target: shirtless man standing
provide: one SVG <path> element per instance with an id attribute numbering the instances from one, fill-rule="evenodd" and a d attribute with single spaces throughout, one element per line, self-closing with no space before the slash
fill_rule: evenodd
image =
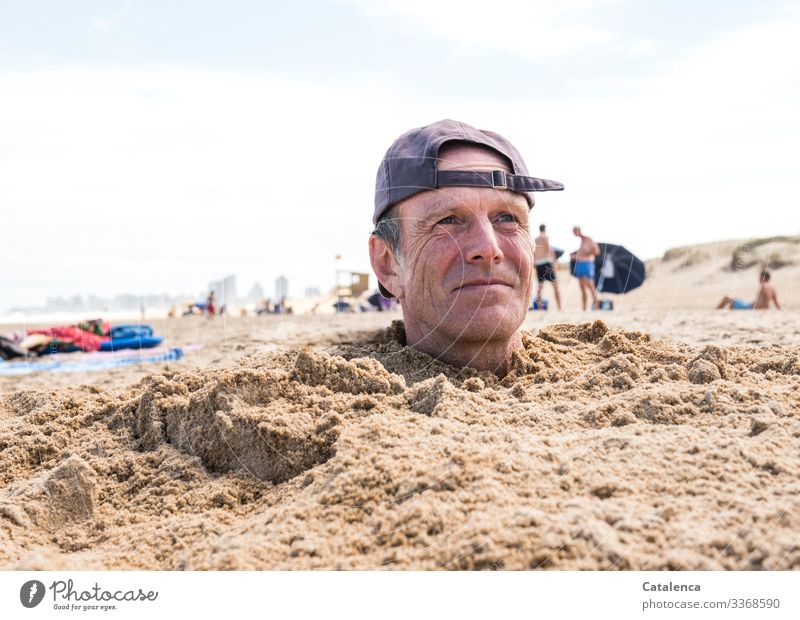
<path id="1" fill-rule="evenodd" d="M 595 276 L 595 257 L 600 254 L 600 249 L 593 239 L 581 233 L 581 229 L 576 226 L 573 229 L 573 234 L 581 239 L 580 247 L 575 254 L 576 262 L 574 276 L 578 278 L 581 289 L 582 301 L 582 305 L 584 312 L 587 308 L 587 293 L 591 295 L 592 303 L 592 309 L 596 308 L 596 292 L 594 280 Z"/>
<path id="2" fill-rule="evenodd" d="M 717 307 L 717 309 L 721 309 L 726 308 L 734 310 L 769 309 L 772 302 L 777 309 L 782 309 L 777 299 L 777 294 L 775 289 L 769 282 L 771 277 L 769 272 L 765 270 L 759 275 L 760 287 L 755 301 L 751 303 L 743 300 L 725 296 Z"/>
<path id="3" fill-rule="evenodd" d="M 546 228 L 544 224 L 539 225 L 540 235 L 535 239 L 534 252 L 534 262 L 537 274 L 538 286 L 535 300 L 541 309 L 541 295 L 545 281 L 549 281 L 553 287 L 557 306 L 559 311 L 561 310 L 561 303 L 555 267 L 555 263 L 556 259 L 555 254 L 550 245 L 549 238 L 545 232 Z"/>

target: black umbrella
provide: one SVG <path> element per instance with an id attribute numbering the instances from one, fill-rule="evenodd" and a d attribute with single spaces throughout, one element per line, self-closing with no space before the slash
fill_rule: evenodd
<path id="1" fill-rule="evenodd" d="M 619 245 L 599 243 L 600 253 L 595 259 L 595 284 L 598 292 L 623 294 L 640 286 L 645 279 L 645 267 L 643 262 L 624 247 Z M 574 275 L 575 267 L 575 259 L 573 254 L 570 261 L 570 270 Z"/>

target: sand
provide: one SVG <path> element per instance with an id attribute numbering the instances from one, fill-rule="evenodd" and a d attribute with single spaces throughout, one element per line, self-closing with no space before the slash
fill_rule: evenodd
<path id="1" fill-rule="evenodd" d="M 206 346 L 179 362 L 82 375 L 3 377 L 0 387 L 0 568 L 42 569 L 799 569 L 800 561 L 800 307 L 788 289 L 784 313 L 718 312 L 680 301 L 666 271 L 606 313 L 531 313 L 511 374 L 503 377 L 452 368 L 402 345 L 403 327 L 394 314 L 280 318 L 174 319 L 156 325 L 173 346 L 198 341 Z M 677 274 L 696 279 L 701 269 L 713 271 L 707 258 Z"/>

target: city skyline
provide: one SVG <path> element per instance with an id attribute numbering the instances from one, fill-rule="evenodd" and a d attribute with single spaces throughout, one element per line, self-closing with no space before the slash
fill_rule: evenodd
<path id="1" fill-rule="evenodd" d="M 187 303 L 204 302 L 209 292 L 214 290 L 218 300 L 225 304 L 237 306 L 255 305 L 267 299 L 275 301 L 281 298 L 276 288 L 273 298 L 266 294 L 259 281 L 255 281 L 246 295 L 236 294 L 236 285 L 226 290 L 225 283 L 236 282 L 236 275 L 231 274 L 220 280 L 210 282 L 208 287 L 195 294 L 185 293 L 172 294 L 164 292 L 148 292 L 139 294 L 122 292 L 112 296 L 72 294 L 48 296 L 42 304 L 20 305 L 0 309 L 0 316 L 16 313 L 28 314 L 58 312 L 124 311 L 129 310 L 139 311 L 142 307 L 161 310 Z M 327 289 L 319 287 L 308 287 L 304 289 L 303 297 L 320 296 L 323 290 L 333 291 L 336 287 L 332 285 Z M 284 277 L 286 290 L 289 291 L 290 281 Z"/>

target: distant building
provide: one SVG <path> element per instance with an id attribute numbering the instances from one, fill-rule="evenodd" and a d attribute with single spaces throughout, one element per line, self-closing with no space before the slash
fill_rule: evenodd
<path id="1" fill-rule="evenodd" d="M 44 306 L 31 306 L 15 308 L 20 312 L 26 314 L 34 314 L 44 312 L 70 312 L 95 313 L 99 316 L 111 311 L 138 311 L 143 307 L 150 309 L 167 308 L 171 305 L 181 303 L 191 296 L 183 293 L 176 295 L 169 295 L 164 293 L 156 294 L 152 293 L 144 294 L 121 293 L 109 298 L 101 295 L 90 294 L 85 298 L 79 295 L 74 295 L 66 297 L 47 297 Z M 202 291 L 200 299 L 204 299 L 207 293 Z"/>
<path id="2" fill-rule="evenodd" d="M 121 309 L 125 310 L 132 309 L 138 309 L 139 305 L 139 297 L 140 296 L 126 293 L 117 295 L 111 300 L 111 305 L 112 309 Z"/>
<path id="3" fill-rule="evenodd" d="M 264 290 L 257 281 L 253 286 L 248 296 L 248 301 L 252 303 L 256 303 L 264 299 L 265 295 Z"/>
<path id="4" fill-rule="evenodd" d="M 67 298 L 59 297 L 47 297 L 46 311 L 68 311 L 72 312 L 85 310 L 85 304 L 83 298 L 79 295 L 74 295 Z"/>
<path id="5" fill-rule="evenodd" d="M 279 276 L 275 282 L 275 300 L 279 301 L 285 298 L 288 298 L 289 287 L 289 283 L 287 278 L 283 276 Z"/>
<path id="6" fill-rule="evenodd" d="M 305 289 L 305 297 L 316 297 L 321 295 L 321 290 L 317 287 L 309 287 Z"/>
<path id="7" fill-rule="evenodd" d="M 95 295 L 89 295 L 87 302 L 87 309 L 92 310 L 103 310 L 108 308 L 109 304 L 108 299 Z"/>
<path id="8" fill-rule="evenodd" d="M 212 282 L 209 283 L 208 288 L 215 293 L 216 303 L 221 306 L 236 303 L 238 298 L 236 284 L 236 275 L 229 275 L 221 280 Z"/>

